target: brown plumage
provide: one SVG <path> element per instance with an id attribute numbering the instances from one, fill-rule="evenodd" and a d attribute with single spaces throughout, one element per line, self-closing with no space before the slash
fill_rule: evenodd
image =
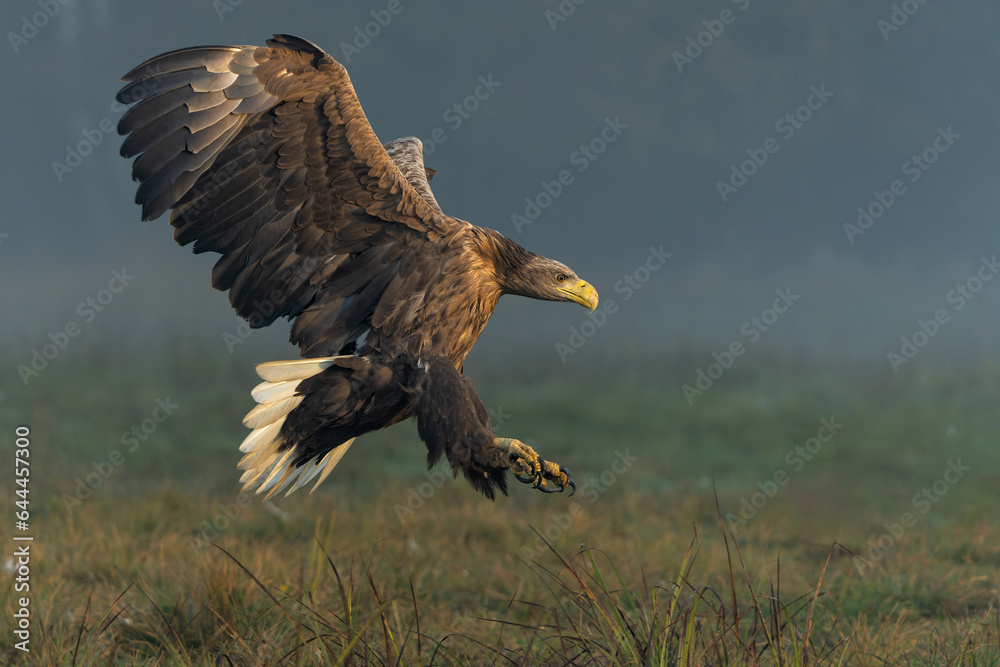
<path id="1" fill-rule="evenodd" d="M 124 157 L 135 157 L 132 172 L 143 219 L 155 219 L 169 209 L 176 242 L 221 255 L 212 272 L 212 286 L 228 291 L 232 307 L 256 329 L 283 317 L 295 320 L 290 335 L 305 360 L 263 363 L 257 370 L 265 381 L 253 391 L 259 405 L 244 422 L 254 430 L 242 446 L 245 484 L 273 492 L 288 485 L 293 490 L 318 474 L 326 477 L 355 437 L 415 415 L 431 466 L 442 454 L 486 496 L 506 489 L 504 473 L 508 468 L 545 491 L 571 484 L 567 473 L 515 440 L 495 438 L 482 403 L 460 369 L 503 293 L 596 306 L 597 293 L 563 264 L 532 254 L 498 233 L 443 214 L 430 189 L 420 141 L 411 137 L 382 145 L 367 122 L 344 67 L 312 43 L 289 35 L 276 35 L 266 46 L 196 47 L 159 55 L 129 72 L 117 100 L 132 105 L 119 124 Z"/>

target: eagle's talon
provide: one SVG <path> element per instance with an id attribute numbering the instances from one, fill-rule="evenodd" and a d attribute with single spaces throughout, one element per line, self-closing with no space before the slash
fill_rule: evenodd
<path id="1" fill-rule="evenodd" d="M 571 479 L 570 473 L 564 466 L 543 460 L 532 448 L 514 438 L 496 438 L 495 445 L 507 454 L 508 467 L 515 478 L 520 482 L 526 484 L 531 484 L 533 488 L 546 493 L 562 493 L 567 486 L 571 489 L 570 496 L 576 492 L 576 485 Z"/>
<path id="2" fill-rule="evenodd" d="M 539 459 L 543 471 L 540 475 L 538 480 L 533 487 L 545 493 L 562 493 L 568 485 L 571 489 L 570 496 L 576 492 L 576 485 L 572 480 L 569 472 L 564 466 L 552 463 L 548 463 L 541 459 Z"/>

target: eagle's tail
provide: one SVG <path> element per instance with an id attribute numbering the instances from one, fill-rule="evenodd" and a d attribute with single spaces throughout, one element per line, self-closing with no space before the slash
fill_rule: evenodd
<path id="1" fill-rule="evenodd" d="M 326 357 L 261 363 L 256 367 L 257 373 L 264 381 L 253 389 L 252 396 L 258 404 L 243 420 L 244 425 L 253 429 L 239 448 L 245 455 L 237 467 L 245 471 L 240 481 L 244 483 L 244 491 L 259 485 L 256 494 L 268 490 L 267 498 L 283 488 L 290 485 L 287 495 L 300 488 L 318 475 L 319 479 L 314 486 L 313 490 L 327 477 L 353 442 L 353 437 L 332 449 L 322 457 L 295 467 L 296 450 L 294 446 L 281 449 L 282 442 L 281 431 L 286 418 L 306 397 L 297 391 L 300 382 L 320 373 L 331 366 L 338 357 Z"/>

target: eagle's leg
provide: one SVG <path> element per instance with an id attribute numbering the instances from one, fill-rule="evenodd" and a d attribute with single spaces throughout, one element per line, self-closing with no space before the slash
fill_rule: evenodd
<path id="1" fill-rule="evenodd" d="M 494 446 L 506 454 L 509 462 L 509 468 L 517 480 L 523 483 L 532 484 L 534 488 L 547 493 L 561 492 L 568 486 L 571 491 L 570 495 L 576 492 L 576 486 L 566 468 L 558 464 L 544 460 L 529 446 L 514 438 L 498 438 L 494 439 Z"/>

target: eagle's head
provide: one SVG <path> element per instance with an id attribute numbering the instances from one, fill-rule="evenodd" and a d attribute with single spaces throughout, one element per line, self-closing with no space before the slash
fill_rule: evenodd
<path id="1" fill-rule="evenodd" d="M 515 293 L 533 298 L 554 301 L 571 301 L 586 307 L 592 311 L 597 307 L 599 300 L 598 293 L 592 285 L 578 277 L 574 271 L 567 266 L 557 261 L 536 255 L 532 261 L 524 265 L 518 285 L 519 289 Z"/>
<path id="2" fill-rule="evenodd" d="M 533 253 L 494 231 L 491 235 L 488 252 L 482 254 L 492 266 L 493 276 L 503 292 L 542 300 L 575 302 L 593 311 L 598 305 L 599 299 L 597 291 L 587 282 L 579 278 L 574 271 L 562 263 Z"/>

